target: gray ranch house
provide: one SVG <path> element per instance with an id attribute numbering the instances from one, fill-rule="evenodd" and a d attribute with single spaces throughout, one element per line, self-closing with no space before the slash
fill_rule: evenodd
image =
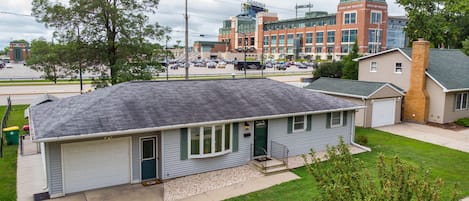
<path id="1" fill-rule="evenodd" d="M 70 193 L 123 184 L 136 183 L 154 179 L 162 180 L 244 165 L 257 158 L 274 157 L 274 145 L 288 150 L 288 155 L 293 156 L 308 153 L 311 147 L 318 151 L 326 150 L 326 145 L 336 145 L 341 135 L 347 144 L 353 144 L 355 111 L 364 107 L 341 99 L 267 79 L 234 79 L 228 80 L 188 81 L 143 81 L 122 83 L 90 93 L 33 106 L 29 110 L 32 139 L 41 144 L 48 191 L 51 197 L 59 197 Z"/>

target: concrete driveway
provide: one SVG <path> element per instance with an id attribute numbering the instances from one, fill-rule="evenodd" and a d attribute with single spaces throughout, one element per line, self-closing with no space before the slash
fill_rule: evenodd
<path id="1" fill-rule="evenodd" d="M 379 130 L 410 138 L 430 143 L 439 145 L 469 153 L 469 128 L 461 131 L 454 131 L 431 126 L 419 124 L 411 123 L 401 123 L 396 125 L 380 127 L 375 129 Z"/>
<path id="2" fill-rule="evenodd" d="M 125 185 L 94 190 L 73 194 L 68 195 L 64 197 L 54 199 L 50 199 L 50 201 L 138 201 L 163 201 L 163 184 L 156 185 L 143 187 L 141 184 L 134 184 L 132 185 Z"/>

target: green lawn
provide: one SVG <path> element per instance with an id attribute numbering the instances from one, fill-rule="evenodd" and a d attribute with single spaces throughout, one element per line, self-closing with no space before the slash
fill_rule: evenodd
<path id="1" fill-rule="evenodd" d="M 371 129 L 356 128 L 357 135 L 363 135 L 368 137 L 368 146 L 372 148 L 372 152 L 355 155 L 365 162 L 372 175 L 376 175 L 376 170 L 375 166 L 378 154 L 383 153 L 387 156 L 399 155 L 403 159 L 417 166 L 423 165 L 423 167 L 430 170 L 433 178 L 438 177 L 442 178 L 446 184 L 442 190 L 442 200 L 450 200 L 451 193 L 454 188 L 454 184 L 458 183 L 461 194 L 460 199 L 469 195 L 469 153 L 457 151 L 443 147 L 410 139 Z M 277 185 L 267 189 L 242 196 L 231 199 L 229 200 L 312 200 L 313 196 L 317 197 L 319 193 L 316 188 L 316 184 L 305 168 L 299 168 L 292 171 L 301 177 L 301 179 Z"/>
<path id="2" fill-rule="evenodd" d="M 18 145 L 6 145 L 5 143 L 3 153 L 3 158 L 0 158 L 0 200 L 3 201 L 16 200 L 16 171 L 17 153 Z M 16 105 L 12 107 L 9 119 L 6 126 L 17 126 L 21 127 L 28 122 L 24 118 L 23 113 L 27 106 L 25 105 Z M 0 118 L 2 118 L 6 107 L 4 106 L 0 106 Z M 20 134 L 24 134 L 22 130 Z"/>

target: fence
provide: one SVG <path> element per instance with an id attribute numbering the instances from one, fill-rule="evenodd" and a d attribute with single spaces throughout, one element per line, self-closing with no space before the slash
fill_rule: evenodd
<path id="1" fill-rule="evenodd" d="M 6 109 L 1 122 L 0 137 L 0 158 L 4 157 L 3 156 L 3 154 L 4 138 L 5 138 L 3 134 L 3 130 L 7 125 L 8 117 L 11 110 L 11 101 L 10 97 L 7 97 L 7 104 Z"/>

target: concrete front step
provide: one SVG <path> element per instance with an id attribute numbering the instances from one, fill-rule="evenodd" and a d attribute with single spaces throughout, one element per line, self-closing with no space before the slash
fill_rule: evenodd
<path id="1" fill-rule="evenodd" d="M 275 159 L 271 159 L 271 160 L 261 162 L 254 160 L 249 163 L 252 166 L 261 172 L 267 175 L 268 173 L 268 175 L 281 172 L 288 171 L 288 167 L 281 161 Z"/>

